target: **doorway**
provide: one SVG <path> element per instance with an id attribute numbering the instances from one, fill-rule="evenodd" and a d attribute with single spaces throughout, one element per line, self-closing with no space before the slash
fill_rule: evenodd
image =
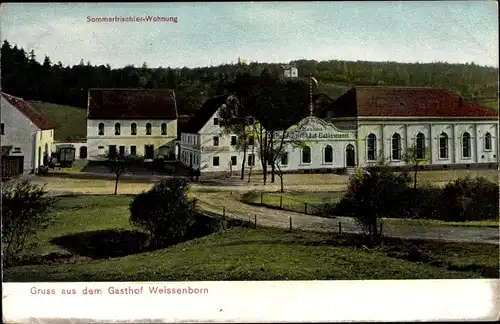
<path id="1" fill-rule="evenodd" d="M 354 146 L 350 144 L 346 146 L 346 167 L 354 167 L 355 165 L 355 153 Z"/>

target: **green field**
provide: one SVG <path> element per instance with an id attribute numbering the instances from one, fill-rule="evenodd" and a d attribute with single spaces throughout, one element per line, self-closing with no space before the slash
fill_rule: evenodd
<path id="1" fill-rule="evenodd" d="M 330 204 L 338 203 L 341 198 L 343 197 L 344 193 L 343 191 L 331 192 L 301 192 L 287 192 L 283 193 L 267 192 L 250 192 L 243 195 L 242 201 L 249 204 L 253 204 L 262 205 L 273 208 L 278 208 L 301 213 L 314 214 L 320 211 L 322 206 L 327 203 Z"/>
<path id="2" fill-rule="evenodd" d="M 486 106 L 487 107 L 492 111 L 497 112 L 499 111 L 499 103 L 497 99 L 479 99 L 477 102 L 482 105 Z"/>
<path id="3" fill-rule="evenodd" d="M 406 241 L 397 239 L 386 239 L 379 248 L 372 250 L 362 248 L 358 237 L 346 235 L 341 237 L 328 234 L 296 231 L 292 233 L 276 229 L 254 229 L 236 228 L 158 250 L 114 257 L 93 257 L 92 253 L 114 246 L 116 238 L 101 238 L 101 242 L 91 241 L 89 233 L 130 230 L 128 207 L 131 198 L 122 196 L 88 197 L 62 198 L 57 205 L 57 214 L 54 224 L 39 234 L 39 247 L 29 253 L 39 255 L 55 252 L 73 256 L 60 262 L 21 266 L 4 269 L 4 281 L 139 281 L 158 280 L 256 280 L 399 279 L 464 278 L 498 277 L 498 248 L 493 245 Z M 410 250 L 419 248 L 420 259 L 410 262 Z M 69 235 L 76 235 L 62 244 L 53 242 Z"/>
<path id="4" fill-rule="evenodd" d="M 70 106 L 34 101 L 28 102 L 35 108 L 49 119 L 55 125 L 55 140 L 60 141 L 64 141 L 68 138 L 85 138 L 87 130 L 87 111 L 84 109 Z"/>

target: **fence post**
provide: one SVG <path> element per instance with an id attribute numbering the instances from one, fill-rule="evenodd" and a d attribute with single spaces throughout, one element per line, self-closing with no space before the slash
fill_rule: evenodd
<path id="1" fill-rule="evenodd" d="M 263 204 L 263 193 L 261 193 L 260 198 L 260 204 Z"/>
<path id="2" fill-rule="evenodd" d="M 305 210 L 304 212 L 307 216 L 307 203 L 305 203 Z"/>
<path id="3" fill-rule="evenodd" d="M 223 208 L 222 214 L 223 218 L 224 221 L 225 219 L 225 206 L 221 207 Z"/>
<path id="4" fill-rule="evenodd" d="M 256 230 L 257 227 L 257 216 L 255 213 L 254 218 L 254 226 Z"/>
<path id="5" fill-rule="evenodd" d="M 341 221 L 339 221 L 339 235 L 342 235 L 342 230 Z"/>
<path id="6" fill-rule="evenodd" d="M 290 234 L 292 231 L 292 217 L 289 217 L 289 222 L 290 230 Z"/>
<path id="7" fill-rule="evenodd" d="M 379 235 L 381 238 L 382 234 L 383 225 L 381 221 L 380 225 L 379 234 Z"/>
<path id="8" fill-rule="evenodd" d="M 280 209 L 283 209 L 283 198 L 284 197 L 280 196 Z"/>

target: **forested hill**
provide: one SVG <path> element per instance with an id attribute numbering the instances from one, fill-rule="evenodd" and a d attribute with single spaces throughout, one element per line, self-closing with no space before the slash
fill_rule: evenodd
<path id="1" fill-rule="evenodd" d="M 54 64 L 49 57 L 45 56 L 43 63 L 39 63 L 34 51 L 27 52 L 23 49 L 4 41 L 1 50 L 1 85 L 4 92 L 27 99 L 86 108 L 88 88 L 175 88 L 180 114 L 189 114 L 195 111 L 207 98 L 224 93 L 226 84 L 239 72 L 247 72 L 258 75 L 265 67 L 276 73 L 282 73 L 280 64 L 261 63 L 233 64 L 199 68 L 149 68 L 145 62 L 141 67 L 128 66 L 118 69 L 111 69 L 110 64 L 97 66 L 83 60 L 76 66 L 63 66 L 60 61 Z M 349 61 L 329 61 L 299 60 L 290 63 L 297 65 L 300 77 L 312 75 L 320 82 L 315 92 L 325 93 L 334 99 L 342 94 L 353 85 L 420 86 L 446 88 L 474 101 L 493 107 L 497 106 L 497 87 L 498 69 L 470 64 L 426 63 L 412 63 Z"/>

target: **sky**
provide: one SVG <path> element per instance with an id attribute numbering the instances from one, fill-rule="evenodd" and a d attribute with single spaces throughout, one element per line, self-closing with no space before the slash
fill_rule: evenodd
<path id="1" fill-rule="evenodd" d="M 499 53 L 498 5 L 496 1 L 430 1 L 378 2 L 292 2 L 132 3 L 94 3 L 70 4 L 40 3 L 10 3 L 1 5 L 1 37 L 29 51 L 33 48 L 40 62 L 47 54 L 53 63 L 60 61 L 65 65 L 76 65 L 81 59 L 94 65 L 109 64 L 115 69 L 128 65 L 141 66 L 145 61 L 149 67 L 201 67 L 236 62 L 239 57 L 247 61 L 283 63 L 299 59 L 369 61 L 426 62 L 471 63 L 498 67 Z M 177 23 L 172 21 L 94 22 L 97 17 L 135 18 L 148 17 L 176 17 Z"/>

